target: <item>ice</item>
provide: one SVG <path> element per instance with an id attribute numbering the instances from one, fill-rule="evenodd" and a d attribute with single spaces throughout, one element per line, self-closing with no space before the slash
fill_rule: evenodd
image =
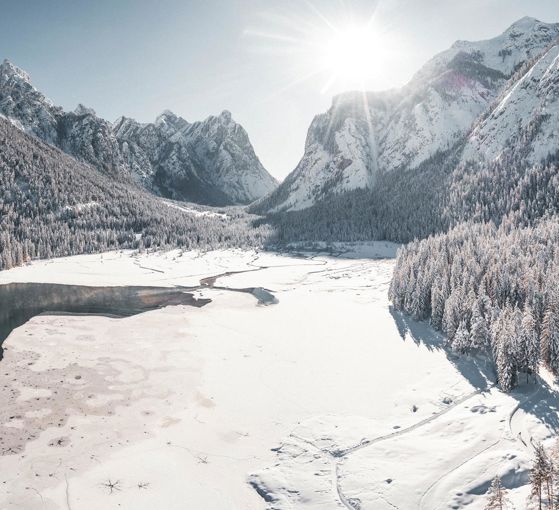
<path id="1" fill-rule="evenodd" d="M 0 365 L 0 508 L 13 509 L 178 509 L 245 510 L 284 509 L 483 508 L 485 491 L 494 475 L 499 473 L 519 508 L 526 497 L 532 441 L 551 438 L 558 421 L 555 389 L 550 380 L 538 388 L 528 385 L 506 395 L 493 386 L 489 365 L 482 359 L 456 357 L 443 348 L 442 339 L 425 324 L 416 323 L 391 310 L 386 294 L 394 264 L 391 258 L 364 258 L 364 254 L 381 256 L 394 248 L 384 243 L 358 244 L 324 252 L 288 254 L 234 250 L 150 253 L 116 252 L 43 261 L 0 273 L 0 282 L 35 281 L 97 285 L 195 285 L 200 279 L 217 274 L 218 287 L 254 287 L 272 290 L 279 303 L 260 307 L 252 295 L 208 287 L 198 291 L 213 301 L 203 308 L 175 306 L 125 318 L 39 315 L 11 333 L 5 343 L 5 356 Z"/>

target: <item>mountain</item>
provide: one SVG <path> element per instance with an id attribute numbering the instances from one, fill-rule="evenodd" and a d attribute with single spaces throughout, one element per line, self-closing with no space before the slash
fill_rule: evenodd
<path id="1" fill-rule="evenodd" d="M 558 122 L 554 98 L 557 91 L 555 52 L 553 45 L 559 35 L 559 24 L 547 24 L 532 18 L 522 18 L 498 37 L 480 42 L 457 41 L 451 48 L 434 57 L 419 70 L 407 85 L 398 90 L 370 93 L 347 93 L 334 98 L 331 108 L 314 119 L 309 129 L 303 157 L 297 167 L 276 190 L 256 204 L 254 209 L 260 212 L 276 212 L 301 210 L 334 195 L 358 189 L 374 189 L 382 175 L 396 171 L 410 171 L 461 144 L 465 144 L 464 159 L 496 158 L 504 141 L 522 137 L 518 126 L 546 129 L 546 133 L 534 139 L 534 160 L 549 153 L 547 148 L 557 146 L 552 126 Z"/>
<path id="2" fill-rule="evenodd" d="M 469 135 L 463 155 L 463 160 L 480 159 L 497 160 L 508 146 L 514 146 L 531 163 L 538 163 L 555 151 L 559 150 L 559 132 L 557 128 L 559 119 L 559 42 L 548 47 L 542 54 L 528 62 L 517 74 L 516 78 L 509 81 L 491 110 L 482 118 Z"/>
<path id="3" fill-rule="evenodd" d="M 31 84 L 29 75 L 6 60 L 0 66 L 0 114 L 7 118 L 16 126 L 50 144 L 58 147 L 74 157 L 91 164 L 101 171 L 115 176 L 119 175 L 123 178 L 129 177 L 128 172 L 123 163 L 119 153 L 118 144 L 112 132 L 111 124 L 95 115 L 95 112 L 80 105 L 74 112 L 64 112 L 62 108 L 55 105 Z"/>
<path id="4" fill-rule="evenodd" d="M 245 130 L 233 120 L 230 112 L 224 111 L 218 116 L 211 116 L 200 122 L 190 123 L 169 111 L 165 111 L 153 123 L 141 124 L 131 119 L 122 117 L 115 122 L 113 130 L 126 163 L 151 188 L 158 190 L 165 196 L 173 198 L 219 205 L 230 203 L 249 203 L 269 193 L 278 183 L 268 174 L 256 156 Z"/>
<path id="5" fill-rule="evenodd" d="M 141 124 L 131 119 L 121 118 L 112 124 L 97 116 L 94 110 L 80 105 L 71 113 L 55 105 L 31 84 L 28 74 L 6 60 L 0 66 L 0 114 L 24 131 L 35 136 L 80 160 L 89 163 L 101 172 L 125 181 L 136 181 L 152 192 L 170 198 L 212 205 L 245 204 L 264 196 L 275 188 L 277 182 L 264 168 L 256 155 L 245 130 L 233 120 L 229 111 L 192 124 L 168 111 L 159 116 L 154 124 Z"/>
<path id="6" fill-rule="evenodd" d="M 135 186 L 93 170 L 90 165 L 81 162 L 33 136 L 28 135 L 4 119 L 0 118 L 0 270 L 19 265 L 31 259 L 89 253 L 124 248 L 182 247 L 186 249 L 201 248 L 209 249 L 224 246 L 261 246 L 267 234 L 267 229 L 249 228 L 250 218 L 241 211 L 229 208 L 226 214 L 207 211 L 198 211 L 193 207 L 184 207 L 159 198 Z"/>

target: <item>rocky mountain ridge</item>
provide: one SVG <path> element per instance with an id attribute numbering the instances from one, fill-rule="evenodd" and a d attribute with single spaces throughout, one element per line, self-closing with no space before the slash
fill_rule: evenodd
<path id="1" fill-rule="evenodd" d="M 383 92 L 352 92 L 335 97 L 329 111 L 314 118 L 309 129 L 303 158 L 295 169 L 276 190 L 255 205 L 255 210 L 272 213 L 304 209 L 330 196 L 357 189 L 372 189 L 381 174 L 419 168 L 421 164 L 459 144 L 465 144 L 464 158 L 496 158 L 503 143 L 515 139 L 527 140 L 527 129 L 533 142 L 533 161 L 559 149 L 555 126 L 559 124 L 556 100 L 559 90 L 556 53 L 559 23 L 550 24 L 531 18 L 521 18 L 497 38 L 476 42 L 458 41 L 449 49 L 437 55 L 423 66 L 405 86 L 398 90 Z"/>
<path id="2" fill-rule="evenodd" d="M 256 155 L 246 132 L 227 111 L 192 124 L 168 111 L 163 112 L 154 123 L 144 124 L 122 117 L 113 124 L 97 116 L 93 109 L 80 105 L 73 112 L 66 112 L 47 98 L 33 86 L 27 73 L 6 60 L 0 66 L 0 114 L 21 129 L 60 149 L 78 159 L 92 165 L 103 173 L 124 180 L 135 181 L 154 193 L 170 198 L 212 205 L 246 204 L 258 199 L 273 190 L 277 182 L 264 168 Z"/>

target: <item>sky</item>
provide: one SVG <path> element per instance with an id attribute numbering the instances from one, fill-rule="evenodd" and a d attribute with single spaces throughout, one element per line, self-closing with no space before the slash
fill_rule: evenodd
<path id="1" fill-rule="evenodd" d="M 143 122 L 151 122 L 166 108 L 192 122 L 229 109 L 235 120 L 244 126 L 262 163 L 277 179 L 283 179 L 297 164 L 303 153 L 306 133 L 314 116 L 329 109 L 333 94 L 355 89 L 380 90 L 402 86 L 433 55 L 447 48 L 457 39 L 476 40 L 497 36 L 516 20 L 527 15 L 549 22 L 559 22 L 559 0 L 133 0 L 0 0 L 0 59 L 7 58 L 30 74 L 33 85 L 66 110 L 72 110 L 81 102 L 111 122 L 123 114 Z"/>

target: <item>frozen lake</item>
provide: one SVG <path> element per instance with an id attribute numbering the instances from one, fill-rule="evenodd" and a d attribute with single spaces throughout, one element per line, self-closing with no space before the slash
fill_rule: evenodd
<path id="1" fill-rule="evenodd" d="M 506 396 L 493 387 L 491 369 L 481 360 L 454 357 L 442 348 L 441 339 L 426 326 L 392 312 L 386 297 L 394 260 L 358 257 L 391 254 L 394 248 L 380 244 L 336 257 L 321 255 L 296 256 L 236 251 L 142 255 L 115 253 L 51 260 L 0 273 L 0 283 L 31 282 L 86 286 L 154 286 L 160 288 L 193 287 L 191 299 L 212 300 L 203 307 L 171 306 L 128 317 L 37 315 L 12 332 L 4 344 L 6 349 L 0 372 L 0 507 L 10 509 L 203 508 L 213 510 L 300 509 L 483 508 L 487 482 L 498 472 L 518 503 L 527 496 L 526 479 L 531 456 L 530 439 L 544 439 L 558 426 L 555 389 L 547 383 Z M 270 291 L 278 303 L 265 307 L 253 292 Z"/>
<path id="2" fill-rule="evenodd" d="M 195 299 L 192 294 L 178 289 L 166 287 L 141 287 L 137 286 L 105 287 L 43 283 L 9 283 L 0 286 L 0 354 L 2 344 L 12 330 L 24 324 L 33 317 L 45 313 L 100 315 L 124 317 L 171 305 L 182 305 L 203 306 L 210 301 Z"/>

